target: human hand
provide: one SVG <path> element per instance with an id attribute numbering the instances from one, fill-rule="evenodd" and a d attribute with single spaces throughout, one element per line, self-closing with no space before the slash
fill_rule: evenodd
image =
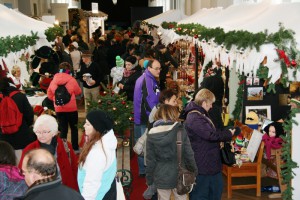
<path id="1" fill-rule="evenodd" d="M 121 90 L 122 89 L 124 88 L 124 85 L 120 83 L 118 86 Z"/>

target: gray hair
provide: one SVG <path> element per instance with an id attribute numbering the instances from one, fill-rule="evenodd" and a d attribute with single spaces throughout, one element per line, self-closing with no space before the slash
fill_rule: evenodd
<path id="1" fill-rule="evenodd" d="M 52 131 L 50 132 L 54 132 L 57 133 L 58 131 L 58 124 L 56 120 L 53 116 L 45 114 L 44 114 L 40 116 L 36 119 L 36 120 L 33 127 L 33 131 L 36 132 L 37 128 L 41 126 L 46 126 Z"/>

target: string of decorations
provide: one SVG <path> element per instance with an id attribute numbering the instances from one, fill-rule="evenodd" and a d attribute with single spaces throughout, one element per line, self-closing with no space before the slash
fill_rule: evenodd
<path id="1" fill-rule="evenodd" d="M 17 52 L 23 49 L 25 49 L 36 44 L 36 40 L 38 39 L 37 32 L 35 33 L 31 31 L 31 36 L 22 35 L 18 35 L 13 37 L 9 36 L 5 37 L 6 38 L 2 37 L 0 39 L 0 56 L 6 56 L 11 52 Z"/>
<path id="2" fill-rule="evenodd" d="M 300 108 L 294 108 L 296 109 L 292 109 L 288 118 L 284 123 L 283 125 L 286 135 L 284 136 L 280 136 L 283 138 L 284 142 L 282 146 L 282 159 L 286 162 L 281 165 L 282 170 L 281 171 L 281 175 L 283 179 L 283 183 L 286 184 L 287 188 L 286 189 L 283 193 L 283 199 L 288 200 L 292 200 L 293 198 L 293 192 L 294 188 L 292 186 L 291 180 L 294 178 L 295 174 L 292 170 L 299 167 L 297 163 L 292 160 L 291 150 L 292 142 L 292 128 L 293 124 L 298 125 L 297 121 L 296 121 L 292 118 L 295 117 L 297 113 L 300 113 Z M 296 134 L 298 133 L 293 133 Z"/>

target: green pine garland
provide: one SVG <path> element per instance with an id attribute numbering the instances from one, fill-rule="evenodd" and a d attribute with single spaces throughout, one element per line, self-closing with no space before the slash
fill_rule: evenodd
<path id="1" fill-rule="evenodd" d="M 36 44 L 36 40 L 38 39 L 37 32 L 35 33 L 31 31 L 31 36 L 27 36 L 25 35 L 10 37 L 12 36 L 2 37 L 0 39 L 0 56 L 6 56 L 11 52 L 17 52 L 23 49 L 25 49 Z"/>
<path id="2" fill-rule="evenodd" d="M 284 122 L 283 126 L 286 133 L 286 135 L 282 137 L 285 142 L 282 147 L 282 158 L 285 162 L 285 163 L 281 165 L 282 171 L 281 170 L 281 175 L 283 178 L 283 183 L 287 185 L 287 189 L 283 192 L 283 199 L 288 200 L 292 200 L 293 192 L 294 189 L 291 184 L 291 180 L 293 179 L 295 174 L 292 170 L 299 167 L 297 163 L 292 160 L 291 154 L 292 136 L 291 132 L 293 124 L 294 124 L 298 125 L 297 121 L 296 121 L 292 118 L 295 117 L 297 113 L 300 113 L 300 109 L 298 108 L 296 109 L 292 109 L 288 119 L 290 119 Z M 296 134 L 298 133 L 293 133 Z"/>
<path id="3" fill-rule="evenodd" d="M 53 25 L 55 26 L 48 28 L 45 32 L 45 34 L 47 38 L 47 40 L 51 42 L 55 40 L 57 36 L 63 36 L 63 28 L 57 25 Z"/>
<path id="4" fill-rule="evenodd" d="M 237 98 L 236 102 L 235 107 L 232 113 L 234 122 L 235 120 L 239 120 L 240 119 L 240 115 L 242 111 L 243 103 L 244 86 L 245 78 L 243 75 L 239 75 L 239 79 L 240 81 L 239 86 L 237 90 L 237 95 L 236 93 Z"/>

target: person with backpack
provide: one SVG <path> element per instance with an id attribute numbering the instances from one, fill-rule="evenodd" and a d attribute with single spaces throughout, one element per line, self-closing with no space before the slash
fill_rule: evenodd
<path id="1" fill-rule="evenodd" d="M 54 106 L 57 118 L 59 125 L 59 129 L 61 132 L 59 137 L 67 139 L 68 127 L 70 125 L 71 133 L 71 140 L 72 146 L 75 151 L 79 153 L 78 138 L 78 126 L 77 128 L 78 120 L 78 110 L 76 102 L 76 95 L 81 94 L 81 89 L 77 82 L 75 78 L 71 76 L 71 70 L 72 68 L 70 64 L 66 62 L 64 62 L 59 65 L 59 72 L 54 76 L 53 80 L 50 84 L 47 93 L 48 98 L 54 102 Z"/>
<path id="2" fill-rule="evenodd" d="M 0 139 L 7 142 L 12 145 L 15 150 L 18 161 L 20 157 L 22 150 L 30 143 L 36 139 L 34 133 L 30 127 L 33 123 L 34 119 L 34 115 L 33 110 L 25 94 L 22 93 L 16 88 L 11 79 L 6 77 L 5 74 L 1 74 L 2 76 L 0 79 L 0 124 Z"/>

